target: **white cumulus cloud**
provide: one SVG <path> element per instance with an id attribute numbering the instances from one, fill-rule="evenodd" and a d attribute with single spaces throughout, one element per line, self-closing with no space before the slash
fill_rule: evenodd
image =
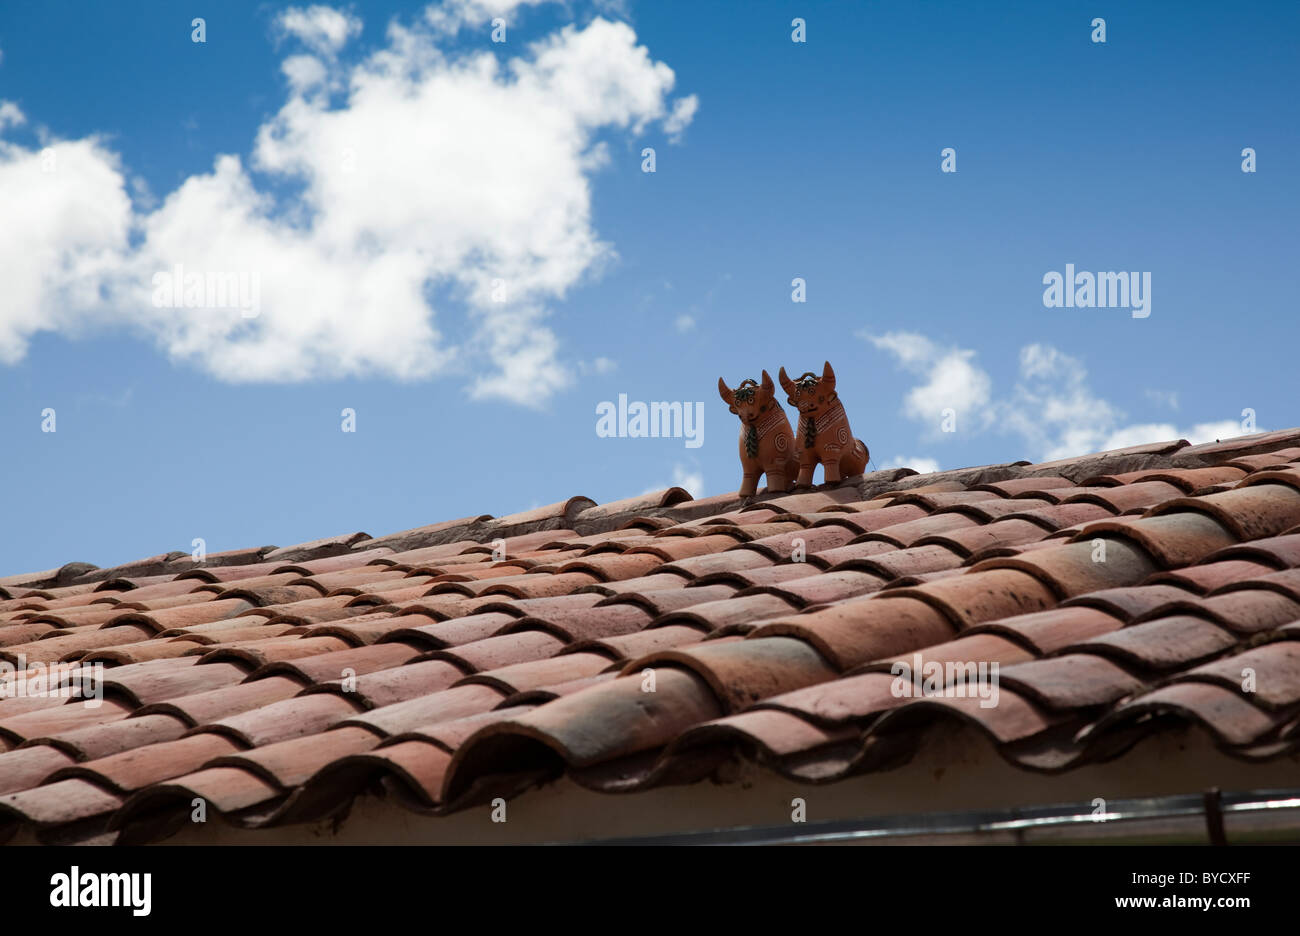
<path id="1" fill-rule="evenodd" d="M 892 332 L 879 336 L 863 333 L 864 337 L 878 348 L 891 352 L 904 369 L 921 377 L 922 382 L 909 390 L 904 399 L 904 411 L 909 417 L 938 431 L 945 416 L 945 410 L 953 410 L 959 420 L 982 425 L 987 421 L 992 385 L 988 375 L 974 364 L 975 351 L 941 347 L 918 333 Z"/>
<path id="2" fill-rule="evenodd" d="M 348 13 L 322 5 L 314 5 L 306 8 L 290 7 L 283 11 L 277 19 L 277 25 L 285 33 L 293 36 L 317 53 L 326 56 L 334 56 L 353 37 L 361 33 L 363 24 L 361 20 Z"/>
<path id="3" fill-rule="evenodd" d="M 956 410 L 958 432 L 994 430 L 1016 434 L 1026 443 L 1028 457 L 1046 461 L 1088 453 L 1183 438 L 1194 444 L 1238 436 L 1245 432 L 1241 424 L 1231 419 L 1194 424 L 1182 429 L 1172 423 L 1128 423 L 1124 412 L 1092 390 L 1083 361 L 1045 344 L 1030 344 L 1020 350 L 1016 382 L 1007 394 L 994 396 L 992 377 L 978 365 L 974 350 L 942 347 L 919 333 L 902 332 L 874 335 L 865 332 L 860 335 L 876 347 L 891 353 L 901 368 L 918 376 L 921 382 L 903 394 L 903 413 L 923 427 L 925 435 L 934 436 L 944 406 Z M 906 461 L 898 458 L 885 467 L 901 465 Z"/>
<path id="4" fill-rule="evenodd" d="M 34 223 L 0 232 L 0 360 L 17 361 L 37 330 L 73 333 L 87 326 L 130 327 L 154 339 L 166 354 L 228 381 L 288 381 L 365 375 L 417 380 L 445 373 L 468 374 L 470 395 L 537 406 L 574 379 L 557 337 L 546 324 L 547 309 L 615 255 L 592 226 L 591 177 L 608 156 L 598 134 L 677 121 L 672 68 L 653 60 L 628 25 L 599 18 L 556 31 L 504 61 L 480 48 L 454 54 L 439 49 L 438 34 L 426 25 L 389 24 L 387 44 L 359 62 L 345 64 L 333 55 L 360 26 L 354 18 L 322 7 L 286 11 L 280 25 L 320 55 L 290 57 L 287 100 L 258 132 L 249 156 L 220 154 L 208 173 L 191 176 L 148 212 L 132 212 L 118 159 L 96 139 L 51 143 L 58 171 L 41 174 L 40 153 L 0 140 L 0 202 Z M 246 273 L 258 280 L 260 313 L 251 318 L 229 308 L 157 308 L 153 277 L 179 264 L 189 273 Z M 459 345 L 448 344 L 438 323 L 454 312 L 464 312 Z M 0 126 L 22 119 L 17 107 L 0 110 Z"/>
<path id="5" fill-rule="evenodd" d="M 494 18 L 507 19 L 508 25 L 514 25 L 508 21 L 511 14 L 521 7 L 531 7 L 561 1 L 557 0 L 444 0 L 426 7 L 425 16 L 428 23 L 441 32 L 452 34 L 467 26 L 488 26 Z"/>

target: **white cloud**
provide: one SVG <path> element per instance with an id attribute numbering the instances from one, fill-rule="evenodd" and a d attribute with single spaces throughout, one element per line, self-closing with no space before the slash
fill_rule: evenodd
<path id="1" fill-rule="evenodd" d="M 26 117 L 17 105 L 10 101 L 4 100 L 0 100 L 0 130 L 4 130 L 7 126 L 19 126 L 25 123 Z"/>
<path id="2" fill-rule="evenodd" d="M 675 321 L 675 328 L 680 333 L 686 333 L 694 329 L 696 323 L 694 317 L 684 314 L 677 317 Z"/>
<path id="3" fill-rule="evenodd" d="M 452 35 L 465 26 L 487 26 L 497 17 L 505 18 L 511 26 L 510 15 L 519 8 L 536 6 L 560 0 L 443 0 L 443 2 L 432 4 L 425 9 L 425 17 L 428 23 L 439 31 Z"/>
<path id="4" fill-rule="evenodd" d="M 314 5 L 306 8 L 290 7 L 285 9 L 277 19 L 276 24 L 282 32 L 295 37 L 309 48 L 321 55 L 331 57 L 337 54 L 349 39 L 361 34 L 363 21 L 350 14 L 326 6 Z"/>
<path id="5" fill-rule="evenodd" d="M 14 364 L 25 355 L 30 336 L 41 330 L 78 332 L 94 320 L 101 307 L 100 288 L 109 274 L 120 268 L 132 220 L 130 202 L 115 157 L 92 138 L 71 142 L 50 142 L 47 153 L 15 146 L 0 139 L 0 200 L 8 216 L 23 219 L 21 224 L 0 224 L 0 345 L 0 363 Z M 15 110 L 0 105 L 0 123 L 12 119 Z"/>
<path id="6" fill-rule="evenodd" d="M 545 324 L 548 305 L 597 272 L 614 254 L 592 225 L 590 175 L 604 159 L 597 134 L 612 129 L 640 129 L 672 119 L 673 71 L 650 57 L 628 25 L 596 19 L 582 29 L 566 26 L 505 63 L 481 49 L 448 56 L 427 27 L 388 26 L 388 45 L 356 65 L 303 55 L 288 59 L 289 100 L 257 133 L 250 165 L 301 193 L 277 203 L 237 155 L 218 156 L 210 173 L 189 177 L 150 212 L 133 216 L 116 158 L 93 139 L 53 144 L 59 172 L 41 177 L 38 153 L 0 140 L 0 203 L 34 222 L 1 232 L 0 359 L 15 362 L 36 330 L 74 332 L 90 324 L 132 327 L 152 337 L 168 355 L 228 381 L 287 381 L 372 375 L 415 380 L 453 371 L 470 375 L 470 395 L 537 406 L 573 380 L 556 336 Z M 245 319 L 238 310 L 156 308 L 152 302 L 152 276 L 179 263 L 189 271 L 244 272 L 260 276 L 260 316 Z M 287 20 L 285 29 L 326 51 L 338 48 L 355 27 L 313 7 Z M 439 290 L 438 312 L 463 307 L 471 328 L 462 346 L 448 346 L 435 322 L 433 290 Z M 342 101 L 320 92 L 322 86 L 347 90 Z M 22 115 L 13 108 L 0 111 L 11 124 Z"/>
<path id="7" fill-rule="evenodd" d="M 677 142 L 685 128 L 692 122 L 698 110 L 699 102 L 697 95 L 689 95 L 675 101 L 671 112 L 663 124 L 664 130 L 671 142 Z"/>
<path id="8" fill-rule="evenodd" d="M 324 62 L 314 56 L 300 54 L 287 57 L 281 65 L 281 72 L 286 76 L 292 93 L 296 95 L 304 95 L 328 84 L 329 72 Z"/>
<path id="9" fill-rule="evenodd" d="M 1045 461 L 1094 452 L 1183 438 L 1194 444 L 1242 435 L 1243 427 L 1233 419 L 1202 423 L 1183 430 L 1171 423 L 1125 424 L 1125 414 L 1091 389 L 1083 362 L 1048 345 L 1032 344 L 1021 348 L 1017 380 L 1008 396 L 993 398 L 991 377 L 976 364 L 974 350 L 940 347 L 918 333 L 898 332 L 879 336 L 861 333 L 870 343 L 893 354 L 902 368 L 919 376 L 923 382 L 904 394 L 904 413 L 933 433 L 941 406 L 951 407 L 957 411 L 958 431 L 978 432 L 991 428 L 1018 435 L 1027 443 L 1029 457 Z"/>
<path id="10" fill-rule="evenodd" d="M 881 465 L 882 469 L 903 467 L 910 468 L 921 474 L 933 473 L 940 470 L 939 462 L 933 458 L 912 456 L 908 457 L 899 455 Z"/>
<path id="11" fill-rule="evenodd" d="M 1044 459 L 1060 458 L 1104 449 L 1107 436 L 1117 430 L 1122 414 L 1104 400 L 1093 394 L 1088 384 L 1086 369 L 1080 361 L 1049 346 L 1034 344 L 1021 349 L 1018 381 L 1011 395 L 999 408 L 1000 423 L 1022 435 L 1029 443 L 1032 452 L 1041 453 Z"/>
<path id="12" fill-rule="evenodd" d="M 991 382 L 987 374 L 972 363 L 976 352 L 954 348 L 941 348 L 922 335 L 904 332 L 893 332 L 878 336 L 865 333 L 860 334 L 877 347 L 891 352 L 905 369 L 922 377 L 923 382 L 909 391 L 905 397 L 903 410 L 906 415 L 938 432 L 942 425 L 945 410 L 954 410 L 959 421 L 968 424 L 984 425 L 988 418 L 987 408 L 991 398 Z"/>

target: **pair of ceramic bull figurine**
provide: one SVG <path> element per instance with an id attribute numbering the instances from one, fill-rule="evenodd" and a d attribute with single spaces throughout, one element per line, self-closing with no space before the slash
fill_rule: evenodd
<path id="1" fill-rule="evenodd" d="M 738 448 L 744 474 L 739 494 L 746 497 L 756 494 L 759 476 L 766 473 L 769 491 L 782 491 L 811 486 L 813 473 L 818 463 L 823 464 L 825 481 L 830 484 L 863 472 L 870 456 L 866 445 L 852 435 L 847 416 L 835 390 L 836 377 L 828 361 L 820 378 L 811 371 L 792 381 L 782 367 L 778 374 L 788 402 L 800 412 L 797 432 L 792 431 L 784 410 L 775 399 L 775 387 L 766 369 L 759 384 L 749 378 L 732 390 L 721 377 L 718 386 L 721 397 L 742 422 Z"/>

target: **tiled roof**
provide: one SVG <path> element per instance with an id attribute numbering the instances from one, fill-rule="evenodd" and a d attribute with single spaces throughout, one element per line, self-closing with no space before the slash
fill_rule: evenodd
<path id="1" fill-rule="evenodd" d="M 791 778 L 824 783 L 893 765 L 927 743 L 926 725 L 951 718 L 982 730 L 1008 762 L 1027 771 L 1057 773 L 1123 755 L 1146 735 L 1193 723 L 1209 733 L 1225 756 L 1257 762 L 1300 748 L 1300 429 L 1195 446 L 1179 441 L 1036 465 L 1023 462 L 923 475 L 894 468 L 800 494 L 692 499 L 680 488 L 600 506 L 583 497 L 509 517 L 472 516 L 377 538 L 358 533 L 284 548 L 264 546 L 205 557 L 170 552 L 105 570 L 76 562 L 48 572 L 0 578 L 0 659 L 29 667 L 63 661 L 105 665 L 103 704 L 32 693 L 0 699 L 0 840 L 27 832 L 45 841 L 151 841 L 177 829 L 197 796 L 234 826 L 257 829 L 326 818 L 378 784 L 406 809 L 439 816 L 564 775 L 591 790 L 624 792 L 703 779 L 739 757 Z M 998 663 L 999 701 L 896 692 L 891 662 Z"/>

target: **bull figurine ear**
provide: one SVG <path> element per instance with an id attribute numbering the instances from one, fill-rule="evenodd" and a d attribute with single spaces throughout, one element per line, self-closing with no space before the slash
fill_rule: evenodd
<path id="1" fill-rule="evenodd" d="M 761 387 L 764 394 L 768 397 L 774 397 L 775 386 L 771 377 L 767 371 L 763 369 Z"/>
<path id="2" fill-rule="evenodd" d="M 834 390 L 836 377 L 829 361 L 825 361 L 822 378 L 822 382 L 828 392 Z"/>
<path id="3" fill-rule="evenodd" d="M 795 386 L 788 376 L 783 366 L 779 370 L 779 380 L 787 395 L 793 395 L 795 390 Z"/>

